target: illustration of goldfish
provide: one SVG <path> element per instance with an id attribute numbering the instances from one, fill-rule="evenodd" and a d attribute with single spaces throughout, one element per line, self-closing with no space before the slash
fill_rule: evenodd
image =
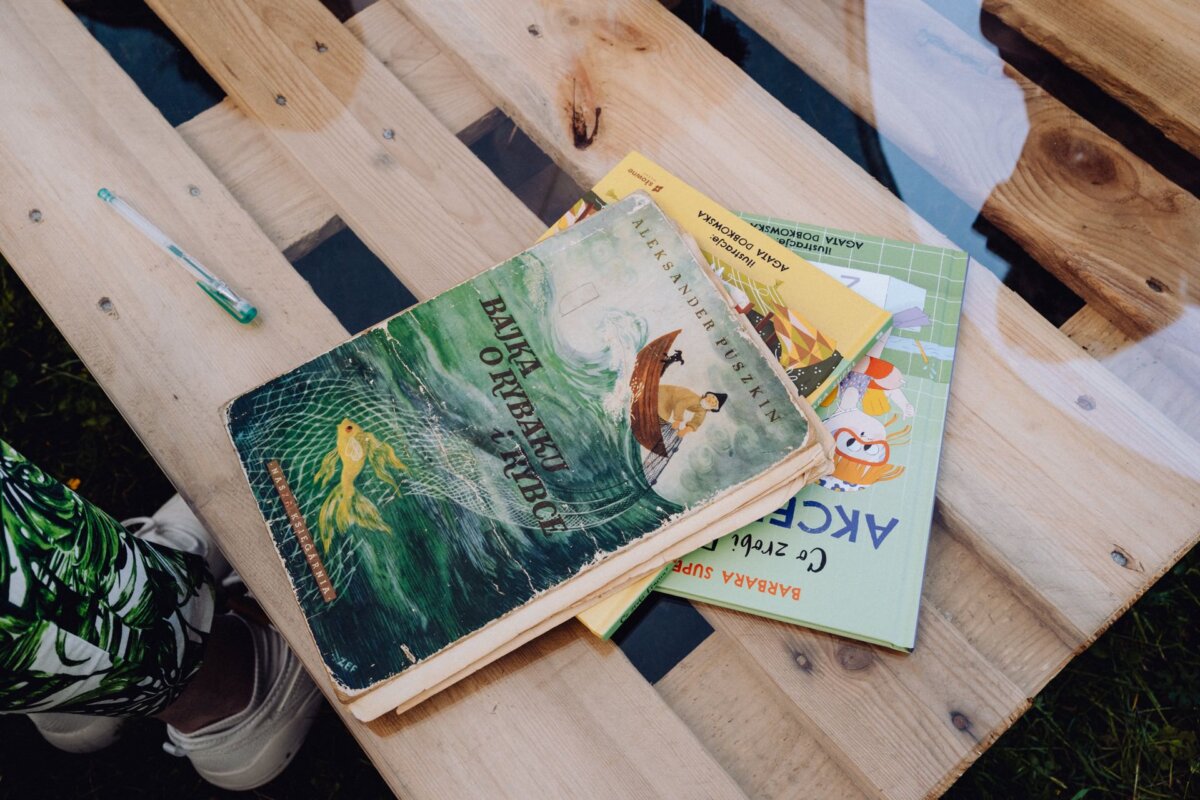
<path id="1" fill-rule="evenodd" d="M 366 529 L 390 532 L 375 505 L 355 488 L 355 482 L 366 464 L 370 465 L 375 477 L 399 492 L 400 487 L 388 470 L 407 470 L 392 447 L 365 430 L 347 417 L 338 423 L 336 446 L 323 459 L 314 481 L 324 487 L 332 480 L 340 461 L 341 471 L 339 482 L 331 488 L 322 504 L 318 519 L 318 529 L 324 550 L 327 554 L 334 534 L 343 532 L 353 524 Z"/>

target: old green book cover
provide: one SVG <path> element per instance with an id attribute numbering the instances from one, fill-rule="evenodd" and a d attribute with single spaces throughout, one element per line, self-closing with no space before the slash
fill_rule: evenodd
<path id="1" fill-rule="evenodd" d="M 480 642 L 531 630 L 526 608 L 542 608 L 541 596 L 613 573 L 621 564 L 655 569 L 700 544 L 715 508 L 736 507 L 765 491 L 754 479 L 765 474 L 794 493 L 796 476 L 828 468 L 828 438 L 751 331 L 737 318 L 693 248 L 646 195 L 638 193 L 567 232 L 375 327 L 234 401 L 227 410 L 229 432 L 327 667 L 339 690 L 354 695 L 421 669 L 448 648 L 496 625 Z M 726 531 L 768 511 L 787 495 L 779 496 Z"/>
<path id="2" fill-rule="evenodd" d="M 835 442 L 834 473 L 806 488 L 775 512 L 675 562 L 655 590 L 747 611 L 904 650 L 914 647 L 921 586 L 935 494 L 936 479 L 968 259 L 961 251 L 890 240 L 745 214 L 747 220 L 893 314 L 893 331 L 858 362 L 818 410 Z"/>

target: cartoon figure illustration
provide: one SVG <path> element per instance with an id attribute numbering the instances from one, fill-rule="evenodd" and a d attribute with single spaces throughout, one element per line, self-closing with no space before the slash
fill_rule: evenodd
<path id="1" fill-rule="evenodd" d="M 338 425 L 336 445 L 323 459 L 314 481 L 324 487 L 332 480 L 340 461 L 341 471 L 339 482 L 330 489 L 321 507 L 318 518 L 318 529 L 324 550 L 327 554 L 334 534 L 343 532 L 353 524 L 366 529 L 390 532 L 375 505 L 355 488 L 355 482 L 365 465 L 369 463 L 375 476 L 398 492 L 400 488 L 395 479 L 389 474 L 389 470 L 407 470 L 390 445 L 381 441 L 348 418 L 344 418 Z"/>
<path id="2" fill-rule="evenodd" d="M 832 474 L 821 479 L 820 485 L 833 491 L 850 492 L 859 491 L 877 483 L 892 480 L 904 473 L 904 466 L 891 464 L 891 446 L 908 443 L 912 425 L 889 432 L 888 428 L 901 418 L 895 413 L 884 422 L 879 418 L 890 412 L 893 402 L 900 410 L 904 419 L 912 418 L 916 411 L 903 392 L 904 376 L 894 364 L 880 358 L 885 341 L 876 344 L 864 358 L 860 360 L 821 405 L 827 406 L 838 400 L 838 409 L 824 421 L 835 441 L 834 470 Z"/>

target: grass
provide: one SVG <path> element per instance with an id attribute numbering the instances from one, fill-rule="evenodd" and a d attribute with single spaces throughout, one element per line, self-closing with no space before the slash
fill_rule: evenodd
<path id="1" fill-rule="evenodd" d="M 1200 552 L 1187 555 L 1086 652 L 1072 662 L 1035 700 L 1032 708 L 950 790 L 951 798 L 1185 798 L 1200 793 Z M 55 476 L 78 483 L 78 491 L 118 517 L 149 513 L 171 495 L 171 486 L 75 355 L 7 265 L 0 263 L 0 436 Z M 64 756 L 43 743 L 24 718 L 8 716 L 0 720 L 0 797 L 171 797 L 175 800 L 224 796 L 196 777 L 187 763 L 161 752 L 162 726 L 151 720 L 136 721 L 120 744 L 98 756 Z M 336 717 L 326 709 L 295 764 L 278 779 L 255 793 L 260 797 L 387 797 L 391 794 Z"/>

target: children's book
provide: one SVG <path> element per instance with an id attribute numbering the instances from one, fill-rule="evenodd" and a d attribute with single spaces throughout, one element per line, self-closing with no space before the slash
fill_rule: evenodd
<path id="1" fill-rule="evenodd" d="M 835 442 L 834 471 L 765 517 L 675 562 L 655 588 L 659 591 L 791 622 L 902 650 L 911 650 L 915 643 L 919 603 L 968 257 L 961 251 L 909 243 L 748 215 L 745 219 L 801 253 L 837 279 L 893 313 L 893 330 L 854 365 L 818 410 Z"/>
<path id="2" fill-rule="evenodd" d="M 645 191 L 684 232 L 691 235 L 733 299 L 737 311 L 747 319 L 775 355 L 800 395 L 815 405 L 832 390 L 850 368 L 891 327 L 890 315 L 880 306 L 808 262 L 802 254 L 787 247 L 640 154 L 631 152 L 545 233 L 544 237 L 565 229 L 608 204 L 637 191 Z"/>
<path id="3" fill-rule="evenodd" d="M 646 191 L 681 228 L 695 238 L 707 262 L 719 276 L 736 309 L 757 332 L 775 356 L 800 395 L 815 404 L 828 394 L 856 361 L 889 329 L 890 315 L 875 302 L 846 288 L 842 283 L 642 155 L 631 152 L 545 234 L 566 229 L 614 201 L 637 191 Z M 648 580 L 582 613 L 578 619 L 597 635 L 607 639 L 653 588 Z"/>
<path id="4" fill-rule="evenodd" d="M 808 404 L 796 397 L 782 368 L 731 304 L 697 251 L 645 193 L 636 193 L 565 232 L 438 296 L 378 325 L 230 403 L 227 429 L 337 692 L 360 720 L 407 709 L 605 596 L 765 514 L 830 468 L 831 440 Z"/>

